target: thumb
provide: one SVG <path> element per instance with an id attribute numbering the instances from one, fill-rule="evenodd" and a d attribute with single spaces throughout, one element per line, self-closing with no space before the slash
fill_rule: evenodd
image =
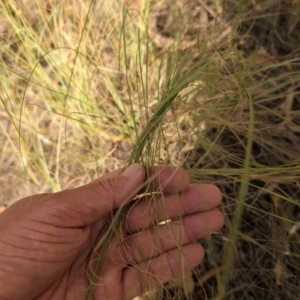
<path id="1" fill-rule="evenodd" d="M 140 164 L 133 164 L 123 172 L 115 175 L 109 174 L 86 185 L 73 189 L 64 191 L 54 194 L 48 195 L 50 197 L 41 201 L 44 208 L 47 209 L 46 216 L 51 216 L 51 223 L 61 227 L 81 227 L 92 223 L 98 221 L 116 208 L 121 207 L 130 202 L 138 193 L 145 179 L 145 170 Z"/>

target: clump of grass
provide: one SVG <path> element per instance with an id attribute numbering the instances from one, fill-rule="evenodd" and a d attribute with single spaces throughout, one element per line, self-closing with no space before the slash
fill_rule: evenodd
<path id="1" fill-rule="evenodd" d="M 121 167 L 126 159 L 118 154 L 119 148 L 130 149 L 132 130 L 124 122 L 130 119 L 130 107 L 122 102 L 122 91 L 117 88 L 120 82 L 118 74 L 122 75 L 124 66 L 118 64 L 120 16 L 122 11 L 117 2 L 106 8 L 104 1 L 78 3 L 71 1 L 45 3 L 36 1 L 26 5 L 22 2 L 2 1 L 0 5 L 3 26 L 1 36 L 1 96 L 3 117 L 7 123 L 7 127 L 3 129 L 6 134 L 2 153 L 3 171 L 12 173 L 7 180 L 20 176 L 21 186 L 27 183 L 25 190 L 31 189 L 35 192 L 42 190 L 56 191 L 66 187 L 74 186 L 87 181 L 108 171 Z M 15 161 L 13 167 L 10 161 Z M 70 186 L 70 180 L 74 181 Z"/>
<path id="2" fill-rule="evenodd" d="M 298 40 L 299 6 L 298 1 L 250 1 L 235 4 L 231 1 L 202 2 L 191 1 L 182 5 L 181 1 L 145 1 L 130 3 L 122 7 L 118 1 L 106 1 L 43 3 L 36 0 L 27 7 L 20 2 L 2 1 L 0 7 L 2 21 L 0 55 L 1 99 L 2 135 L 3 147 L 1 153 L 2 171 L 1 184 L 18 179 L 26 194 L 43 190 L 56 191 L 88 181 L 105 172 L 133 162 L 139 162 L 147 168 L 159 163 L 185 166 L 191 175 L 193 183 L 209 182 L 217 184 L 225 197 L 221 208 L 226 216 L 226 225 L 222 233 L 216 233 L 203 241 L 207 253 L 203 264 L 193 272 L 195 286 L 190 298 L 245 299 L 252 297 L 264 299 L 275 293 L 288 300 L 299 293 L 299 238 L 297 233 L 299 206 L 299 81 L 300 77 Z M 114 216 L 95 269 L 96 274 L 110 239 L 122 222 L 126 208 Z M 151 201 L 152 186 L 150 179 L 144 188 L 146 192 L 145 203 Z M 163 286 L 153 298 L 171 297 Z M 97 276 L 93 275 L 86 300 L 90 298 Z M 9 187 L 3 197 L 21 198 L 21 194 L 13 195 Z M 177 290 L 174 297 L 183 298 Z"/>
<path id="3" fill-rule="evenodd" d="M 282 34 L 272 41 L 266 40 L 279 33 L 280 27 L 278 22 L 294 16 L 299 3 L 288 2 L 281 7 L 279 2 L 262 1 L 259 7 L 244 2 L 245 7 L 234 10 L 232 6 L 227 12 L 235 17 L 231 20 L 232 27 L 239 30 L 240 35 L 234 36 L 232 45 L 236 47 L 233 52 L 241 55 L 230 64 L 225 65 L 225 73 L 236 74 L 236 85 L 227 85 L 228 99 L 220 109 L 215 107 L 214 114 L 206 124 L 206 129 L 198 138 L 199 145 L 187 163 L 195 181 L 216 182 L 221 188 L 224 194 L 224 210 L 227 216 L 227 222 L 223 238 L 219 237 L 206 242 L 207 250 L 207 263 L 199 272 L 203 277 L 214 270 L 213 276 L 208 278 L 198 289 L 199 295 L 221 299 L 239 298 L 246 299 L 253 297 L 260 299 L 275 295 L 282 298 L 291 299 L 299 293 L 298 268 L 299 253 L 294 230 L 297 226 L 299 206 L 298 184 L 299 178 L 299 137 L 298 132 L 299 120 L 298 111 L 299 101 L 298 97 L 299 61 L 296 43 L 293 50 Z M 210 289 L 211 284 L 218 284 L 217 292 Z M 257 46 L 251 48 L 251 42 Z M 266 34 L 266 30 L 270 30 L 270 34 Z M 265 29 L 264 34 L 259 29 Z"/>

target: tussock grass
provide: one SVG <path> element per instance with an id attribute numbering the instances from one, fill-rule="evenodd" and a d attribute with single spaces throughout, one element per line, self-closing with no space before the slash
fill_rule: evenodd
<path id="1" fill-rule="evenodd" d="M 206 258 L 202 265 L 171 288 L 167 285 L 144 297 L 160 299 L 170 298 L 213 299 L 291 299 L 299 294 L 299 194 L 300 171 L 299 164 L 299 90 L 300 73 L 299 48 L 299 1 L 214 1 L 107 1 L 5 1 L 0 2 L 0 51 L 1 107 L 0 111 L 1 173 L 0 182 L 6 188 L 2 194 L 2 202 L 45 190 L 54 191 L 79 185 L 106 172 L 137 161 L 147 167 L 161 162 L 188 168 L 194 183 L 213 182 L 220 187 L 225 197 L 221 208 L 226 216 L 226 225 L 221 233 L 216 233 L 202 242 L 206 249 Z M 146 202 L 152 200 L 151 180 L 145 188 Z M 122 210 L 112 220 L 119 224 L 122 220 Z M 107 241 L 117 231 L 115 226 L 108 232 Z M 194 280 L 194 289 L 186 288 Z"/>
<path id="2" fill-rule="evenodd" d="M 125 148 L 129 148 L 131 129 L 124 125 L 125 119 L 130 119 L 129 107 L 122 104 L 122 96 L 117 90 L 120 81 L 118 77 L 123 74 L 123 67 L 119 62 L 119 30 L 122 24 L 122 9 L 115 4 L 107 7 L 104 1 L 90 4 L 87 0 L 79 5 L 76 1 L 48 2 L 49 7 L 43 2 L 21 2 L 1 1 L 1 9 L 3 21 L 1 51 L 1 72 L 3 116 L 8 119 L 9 126 L 3 131 L 13 140 L 2 150 L 2 155 L 10 155 L 16 166 L 12 168 L 5 168 L 10 164 L 3 158 L 2 170 L 9 170 L 13 173 L 11 179 L 17 175 L 22 177 L 22 182 L 28 181 L 34 190 L 43 189 L 56 191 L 67 186 L 72 179 L 76 185 L 107 171 L 120 167 L 126 158 L 112 156 L 118 142 L 123 141 Z M 109 156 L 110 162 L 106 163 Z"/>

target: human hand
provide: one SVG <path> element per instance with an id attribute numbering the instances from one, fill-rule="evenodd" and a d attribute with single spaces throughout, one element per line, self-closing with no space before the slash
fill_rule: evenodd
<path id="1" fill-rule="evenodd" d="M 204 252 L 197 240 L 221 228 L 223 224 L 223 214 L 214 208 L 221 202 L 221 193 L 214 185 L 190 186 L 190 176 L 180 168 L 175 173 L 172 167 L 154 167 L 152 171 L 155 176 L 155 187 L 163 189 L 163 196 L 158 196 L 157 200 L 146 205 L 141 201 L 132 201 L 138 193 L 145 180 L 145 170 L 139 165 L 135 164 L 124 171 L 118 170 L 81 187 L 52 194 L 37 195 L 25 198 L 15 203 L 0 215 L 0 300 L 64 299 L 65 300 L 84 299 L 105 232 L 108 220 L 114 210 L 132 202 L 123 226 L 123 238 L 117 235 L 113 237 L 105 255 L 105 260 L 93 291 L 93 299 L 110 300 L 131 299 L 147 290 L 165 282 L 194 267 L 202 261 Z M 170 224 L 155 226 L 160 222 L 167 219 L 173 219 Z"/>

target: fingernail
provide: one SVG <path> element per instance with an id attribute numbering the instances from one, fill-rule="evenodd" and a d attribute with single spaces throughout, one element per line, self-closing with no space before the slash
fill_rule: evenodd
<path id="1" fill-rule="evenodd" d="M 126 169 L 122 174 L 123 175 L 127 177 L 132 177 L 137 176 L 135 175 L 143 170 L 143 168 L 140 164 L 134 163 L 136 164 L 133 164 Z"/>

